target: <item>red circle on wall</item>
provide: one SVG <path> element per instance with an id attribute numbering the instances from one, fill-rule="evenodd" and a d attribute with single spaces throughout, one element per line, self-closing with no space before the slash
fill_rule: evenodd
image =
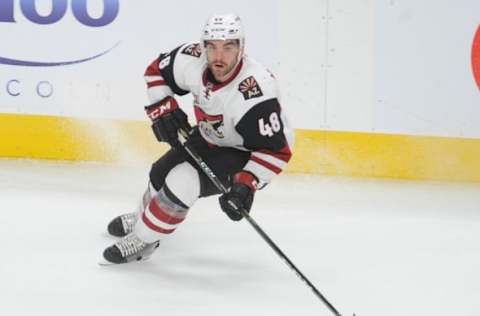
<path id="1" fill-rule="evenodd" d="M 472 64 L 473 74 L 477 84 L 480 90 L 480 25 L 477 29 L 472 46 Z"/>

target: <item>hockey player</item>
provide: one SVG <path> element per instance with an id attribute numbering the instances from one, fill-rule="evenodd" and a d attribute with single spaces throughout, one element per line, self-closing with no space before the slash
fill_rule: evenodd
<path id="1" fill-rule="evenodd" d="M 239 17 L 232 14 L 211 16 L 205 25 L 201 37 L 201 42 L 184 44 L 169 52 L 161 54 L 146 68 L 145 77 L 150 104 L 144 108 L 152 123 L 153 132 L 159 141 L 170 143 L 171 149 L 153 164 L 149 175 L 150 181 L 138 211 L 116 217 L 108 225 L 109 234 L 123 238 L 103 252 L 104 258 L 111 263 L 124 263 L 148 258 L 158 246 L 160 241 L 175 231 L 197 199 L 221 193 L 202 172 L 188 154 L 178 140 L 178 131 L 182 130 L 189 133 L 187 144 L 197 152 L 229 190 L 219 197 L 220 207 L 231 220 L 238 221 L 243 217 L 230 203 L 250 212 L 256 191 L 267 184 L 284 169 L 291 157 L 290 147 L 293 141 L 293 132 L 289 126 L 281 107 L 275 78 L 266 68 L 244 54 L 245 40 L 243 28 Z M 191 92 L 194 99 L 194 110 L 197 126 L 190 127 L 187 117 L 175 99 L 175 95 L 184 95 Z"/>

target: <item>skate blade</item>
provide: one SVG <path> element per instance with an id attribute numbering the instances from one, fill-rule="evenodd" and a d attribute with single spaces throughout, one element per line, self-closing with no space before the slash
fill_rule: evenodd
<path id="1" fill-rule="evenodd" d="M 138 259 L 127 262 L 121 263 L 116 263 L 108 261 L 107 260 L 103 258 L 98 261 L 98 265 L 103 266 L 120 265 L 129 264 L 133 263 L 138 262 L 149 260 L 151 256 L 147 256 L 139 258 Z"/>
<path id="2" fill-rule="evenodd" d="M 98 261 L 98 265 L 101 266 L 107 266 L 114 265 L 118 265 L 118 264 L 111 262 L 110 262 L 106 260 L 102 259 Z"/>

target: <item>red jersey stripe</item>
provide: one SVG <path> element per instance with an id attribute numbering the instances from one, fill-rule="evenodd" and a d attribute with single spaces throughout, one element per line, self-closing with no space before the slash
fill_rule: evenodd
<path id="1" fill-rule="evenodd" d="M 147 83 L 147 87 L 150 88 L 155 86 L 159 86 L 166 85 L 166 81 L 164 80 L 158 80 L 150 82 Z"/>
<path id="2" fill-rule="evenodd" d="M 266 161 L 254 156 L 251 156 L 250 160 L 254 161 L 255 162 L 272 171 L 277 174 L 281 173 L 282 169 Z"/>
<path id="3" fill-rule="evenodd" d="M 274 157 L 285 162 L 288 162 L 290 159 L 292 155 L 291 151 L 288 145 L 285 145 L 282 149 L 277 152 L 275 152 L 268 150 L 264 149 L 256 150 L 257 152 L 273 156 Z"/>
<path id="4" fill-rule="evenodd" d="M 148 66 L 144 74 L 144 76 L 156 76 L 160 75 L 159 62 L 160 62 L 158 58 L 157 58 Z"/>

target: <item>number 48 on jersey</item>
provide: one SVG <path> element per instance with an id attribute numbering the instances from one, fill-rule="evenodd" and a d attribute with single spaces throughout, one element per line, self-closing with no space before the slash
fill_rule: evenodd
<path id="1" fill-rule="evenodd" d="M 269 117 L 268 122 L 265 122 L 264 118 L 260 118 L 258 121 L 260 134 L 263 136 L 273 137 L 274 133 L 278 133 L 281 129 L 281 123 L 279 119 L 278 115 L 276 112 L 272 112 Z"/>

